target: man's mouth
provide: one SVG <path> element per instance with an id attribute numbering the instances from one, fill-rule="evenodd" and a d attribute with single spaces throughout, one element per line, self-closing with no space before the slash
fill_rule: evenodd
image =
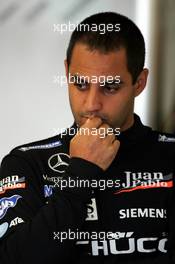
<path id="1" fill-rule="evenodd" d="M 88 119 L 89 117 L 91 119 L 95 117 L 99 118 L 104 122 L 102 123 L 107 123 L 107 119 L 104 117 L 100 115 L 94 114 L 90 115 L 83 115 L 80 117 Z"/>

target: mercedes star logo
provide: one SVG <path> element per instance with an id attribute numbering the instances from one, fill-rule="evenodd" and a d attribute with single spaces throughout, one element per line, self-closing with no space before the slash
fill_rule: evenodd
<path id="1" fill-rule="evenodd" d="M 68 154 L 64 153 L 58 153 L 53 155 L 49 158 L 48 163 L 49 167 L 54 171 L 61 173 L 64 173 L 66 168 L 69 164 L 69 158 L 70 158 Z"/>

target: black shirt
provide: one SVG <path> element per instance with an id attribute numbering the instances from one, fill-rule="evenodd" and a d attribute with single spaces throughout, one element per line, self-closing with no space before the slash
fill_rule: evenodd
<path id="1" fill-rule="evenodd" d="M 139 117 L 135 115 L 135 121 L 133 126 L 124 132 L 118 137 L 121 143 L 119 150 L 114 160 L 108 169 L 104 171 L 95 164 L 79 158 L 69 158 L 69 145 L 72 135 L 60 135 L 47 139 L 17 147 L 13 150 L 3 159 L 0 170 L 0 264 L 22 264 L 35 263 L 40 264 L 53 263 L 111 263 L 151 263 L 175 263 L 175 195 L 174 190 L 175 162 L 175 139 L 172 135 L 156 132 L 142 124 Z"/>

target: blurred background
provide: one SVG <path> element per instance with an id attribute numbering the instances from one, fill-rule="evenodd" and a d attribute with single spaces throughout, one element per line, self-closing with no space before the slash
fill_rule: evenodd
<path id="1" fill-rule="evenodd" d="M 64 60 L 69 39 L 71 32 L 68 31 L 61 34 L 55 27 L 59 24 L 78 23 L 87 16 L 97 12 L 106 11 L 115 11 L 125 15 L 132 19 L 140 28 L 145 38 L 147 51 L 146 56 L 146 66 L 150 71 L 148 83 L 146 88 L 142 95 L 137 98 L 135 108 L 135 112 L 140 115 L 144 123 L 162 131 L 175 133 L 175 51 L 175 0 L 169 0 L 69 0 L 62 1 L 54 0 L 32 0 L 28 1 L 20 0 L 0 0 L 0 160 L 14 147 L 21 144 L 53 136 L 59 133 L 60 128 L 65 128 L 69 126 L 73 123 L 73 118 L 69 106 L 67 88 L 67 84 L 60 86 L 57 80 L 57 76 L 64 75 Z"/>

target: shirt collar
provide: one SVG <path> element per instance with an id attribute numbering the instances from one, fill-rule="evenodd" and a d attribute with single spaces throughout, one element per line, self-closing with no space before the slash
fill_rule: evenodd
<path id="1" fill-rule="evenodd" d="M 139 142 L 145 140 L 147 138 L 151 131 L 151 128 L 143 125 L 141 121 L 139 116 L 135 114 L 134 115 L 134 123 L 131 127 L 126 130 L 121 132 L 119 136 L 117 138 L 124 144 L 136 144 L 134 143 Z"/>

